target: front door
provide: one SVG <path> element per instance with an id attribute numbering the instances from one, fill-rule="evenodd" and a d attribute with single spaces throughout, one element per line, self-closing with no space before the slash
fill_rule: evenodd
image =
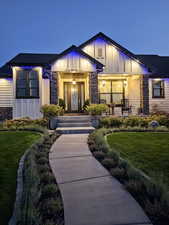
<path id="1" fill-rule="evenodd" d="M 66 106 L 66 111 L 69 112 L 81 112 L 84 104 L 84 83 L 82 82 L 78 82 L 74 84 L 70 82 L 65 82 L 64 85 L 64 98 Z"/>

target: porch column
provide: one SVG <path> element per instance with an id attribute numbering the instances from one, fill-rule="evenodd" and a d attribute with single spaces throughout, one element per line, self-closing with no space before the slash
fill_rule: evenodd
<path id="1" fill-rule="evenodd" d="M 142 102 L 143 114 L 148 115 L 149 113 L 149 79 L 148 75 L 143 75 L 141 82 L 141 87 L 142 91 L 141 89 L 142 97 Z"/>
<path id="2" fill-rule="evenodd" d="M 97 72 L 93 72 L 89 73 L 89 88 L 90 102 L 93 104 L 97 104 L 99 103 L 98 88 L 98 76 Z"/>
<path id="3" fill-rule="evenodd" d="M 58 102 L 58 73 L 53 71 L 51 73 L 50 88 L 50 103 L 53 104 L 57 104 Z"/>

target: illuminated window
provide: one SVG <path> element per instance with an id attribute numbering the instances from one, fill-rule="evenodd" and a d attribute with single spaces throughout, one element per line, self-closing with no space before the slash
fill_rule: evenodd
<path id="1" fill-rule="evenodd" d="M 125 92 L 125 85 L 124 80 L 100 80 L 99 83 L 99 89 L 100 103 L 104 103 L 108 104 L 112 103 L 116 105 L 121 105 L 123 100 L 125 96 L 124 90 Z"/>
<path id="2" fill-rule="evenodd" d="M 17 70 L 16 83 L 16 98 L 39 98 L 39 87 L 38 72 L 34 70 L 19 70 L 18 72 Z"/>
<path id="3" fill-rule="evenodd" d="M 152 97 L 155 98 L 164 98 L 164 80 L 153 80 L 152 83 Z"/>

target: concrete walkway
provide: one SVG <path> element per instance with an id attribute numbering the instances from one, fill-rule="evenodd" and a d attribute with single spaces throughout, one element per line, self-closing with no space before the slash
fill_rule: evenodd
<path id="1" fill-rule="evenodd" d="M 51 148 L 50 156 L 50 162 L 51 166 L 60 188 L 63 197 L 65 218 L 65 225 L 137 225 L 150 225 L 151 223 L 141 208 L 128 192 L 125 191 L 120 183 L 115 179 L 111 177 L 107 170 L 105 170 L 99 162 L 92 156 L 87 144 L 87 134 L 69 134 L 60 136 Z"/>

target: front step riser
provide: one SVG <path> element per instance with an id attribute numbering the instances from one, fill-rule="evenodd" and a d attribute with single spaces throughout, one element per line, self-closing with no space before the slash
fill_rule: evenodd
<path id="1" fill-rule="evenodd" d="M 60 134 L 85 134 L 90 133 L 94 130 L 93 129 L 91 130 L 63 130 L 65 131 L 61 130 L 56 131 Z"/>
<path id="2" fill-rule="evenodd" d="M 91 126 L 91 123 L 89 122 L 87 123 L 59 123 L 58 122 L 57 127 L 87 127 Z"/>
<path id="3" fill-rule="evenodd" d="M 90 122 L 90 120 L 57 120 L 57 123 L 86 123 Z"/>

